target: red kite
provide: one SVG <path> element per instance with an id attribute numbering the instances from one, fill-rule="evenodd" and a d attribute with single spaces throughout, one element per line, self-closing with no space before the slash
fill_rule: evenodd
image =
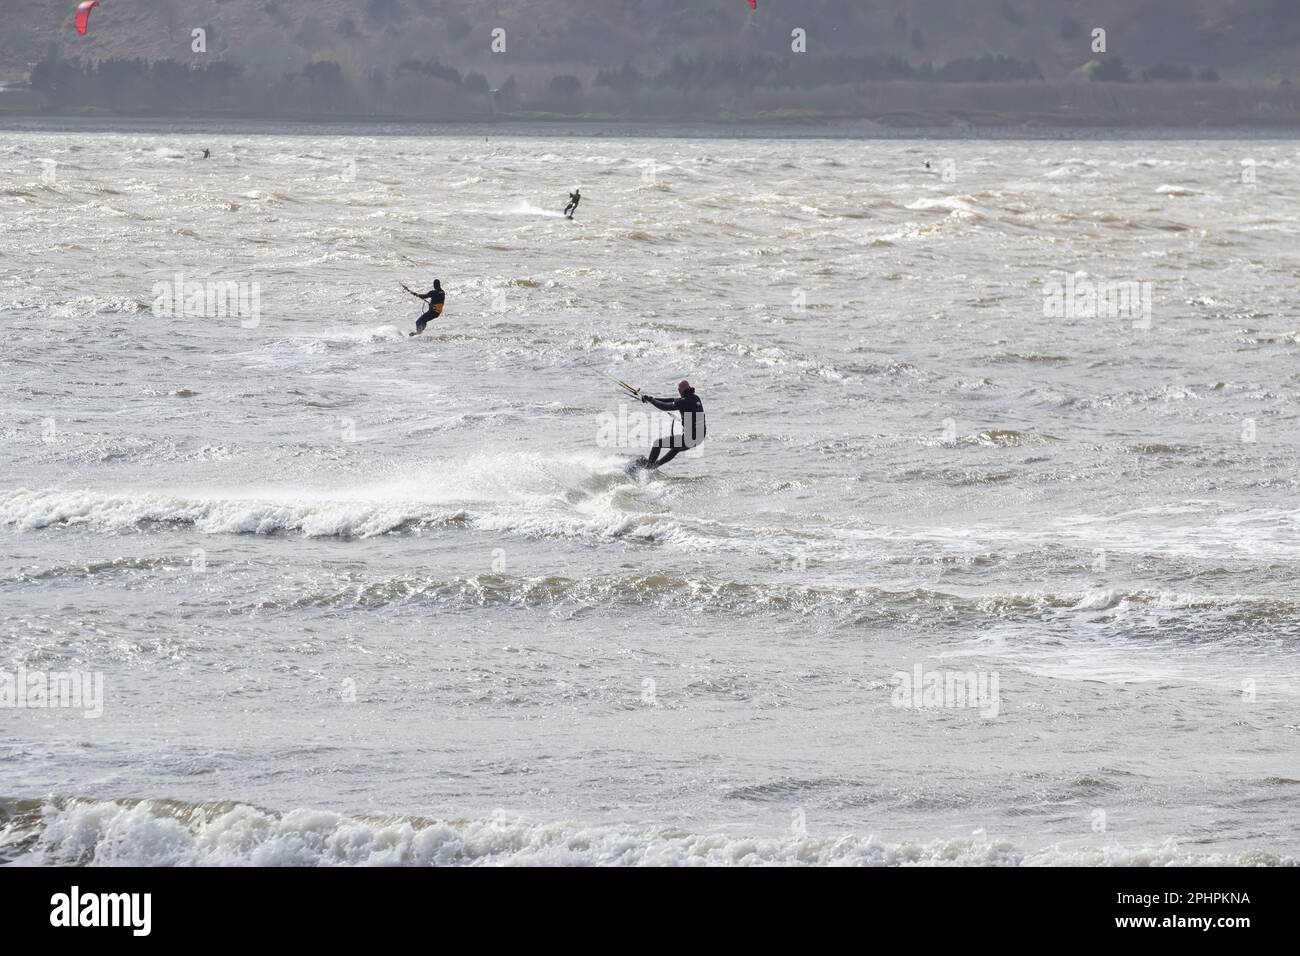
<path id="1" fill-rule="evenodd" d="M 87 32 L 89 16 L 91 10 L 99 5 L 98 0 L 84 0 L 77 7 L 75 19 L 75 26 L 77 33 L 84 36 Z"/>

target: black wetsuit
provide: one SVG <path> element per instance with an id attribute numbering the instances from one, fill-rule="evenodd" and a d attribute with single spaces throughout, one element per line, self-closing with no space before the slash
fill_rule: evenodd
<path id="1" fill-rule="evenodd" d="M 425 294 L 416 294 L 419 298 L 427 300 L 429 304 L 426 312 L 416 322 L 416 334 L 422 334 L 428 322 L 440 316 L 445 302 L 445 292 L 441 289 L 434 289 Z"/>
<path id="2" fill-rule="evenodd" d="M 570 194 L 569 202 L 564 211 L 566 216 L 571 219 L 581 200 L 580 193 L 576 191 Z"/>
<path id="3" fill-rule="evenodd" d="M 660 399 L 645 395 L 643 400 L 662 410 L 681 412 L 683 429 L 681 434 L 674 433 L 655 442 L 651 448 L 646 464 L 646 468 L 656 468 L 667 463 L 683 451 L 695 447 L 705 440 L 707 430 L 704 407 L 693 388 L 686 395 L 673 399 Z M 668 451 L 660 461 L 660 455 L 664 450 Z"/>

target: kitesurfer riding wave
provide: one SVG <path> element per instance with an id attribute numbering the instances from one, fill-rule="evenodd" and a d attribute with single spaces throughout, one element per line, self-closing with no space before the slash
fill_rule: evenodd
<path id="1" fill-rule="evenodd" d="M 702 402 L 695 390 L 686 379 L 678 383 L 679 398 L 673 399 L 661 399 L 645 394 L 640 394 L 640 400 L 664 411 L 681 413 L 682 431 L 679 435 L 675 431 L 655 442 L 644 462 L 646 469 L 655 469 L 670 461 L 683 451 L 696 447 L 706 439 L 706 420 Z M 660 453 L 667 452 L 660 461 Z"/>
<path id="2" fill-rule="evenodd" d="M 416 328 L 414 332 L 410 332 L 408 336 L 414 336 L 422 334 L 430 320 L 440 317 L 443 310 L 445 301 L 445 293 L 441 286 L 440 280 L 435 279 L 431 290 L 425 294 L 415 293 L 405 285 L 401 286 L 409 293 L 416 297 L 428 302 L 427 310 L 416 322 Z"/>

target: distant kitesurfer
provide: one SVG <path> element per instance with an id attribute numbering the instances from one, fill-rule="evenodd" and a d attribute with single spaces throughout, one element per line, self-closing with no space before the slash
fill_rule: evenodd
<path id="1" fill-rule="evenodd" d="M 410 332 L 408 336 L 415 336 L 423 333 L 429 321 L 439 317 L 443 311 L 445 300 L 445 293 L 441 286 L 440 280 L 434 280 L 433 287 L 429 292 L 422 294 L 416 293 L 404 285 L 402 287 L 408 292 L 416 297 L 428 301 L 427 311 L 416 321 L 416 328 L 414 332 Z"/>
<path id="2" fill-rule="evenodd" d="M 209 148 L 203 148 L 203 154 L 202 158 L 206 159 L 210 158 L 211 152 Z"/>
<path id="3" fill-rule="evenodd" d="M 648 469 L 654 469 L 666 464 L 683 451 L 691 449 L 703 442 L 706 436 L 706 423 L 703 405 L 695 390 L 688 381 L 683 380 L 678 383 L 679 398 L 675 399 L 660 399 L 641 393 L 640 400 L 664 411 L 681 413 L 683 429 L 681 434 L 673 433 L 655 442 L 643 464 Z M 660 461 L 660 453 L 667 452 Z"/>
<path id="4" fill-rule="evenodd" d="M 567 218 L 572 219 L 575 212 L 581 200 L 580 189 L 575 187 L 575 190 L 569 194 L 569 201 L 565 208 L 564 213 Z"/>

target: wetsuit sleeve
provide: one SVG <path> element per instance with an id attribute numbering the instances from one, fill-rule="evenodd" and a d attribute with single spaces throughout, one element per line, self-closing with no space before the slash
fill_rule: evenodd
<path id="1" fill-rule="evenodd" d="M 651 397 L 647 397 L 648 402 L 658 408 L 665 411 L 676 411 L 680 410 L 680 399 L 663 399 Z"/>

